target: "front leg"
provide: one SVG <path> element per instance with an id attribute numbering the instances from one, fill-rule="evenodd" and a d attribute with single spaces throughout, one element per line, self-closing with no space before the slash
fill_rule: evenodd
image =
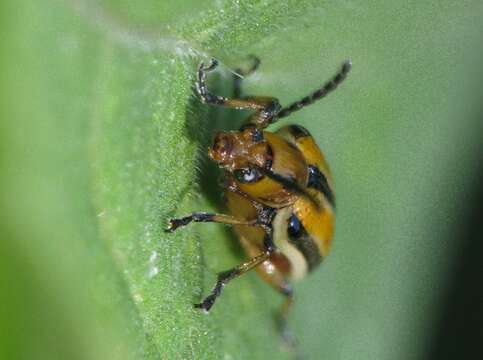
<path id="1" fill-rule="evenodd" d="M 249 122 L 260 128 L 264 128 L 271 123 L 281 108 L 278 100 L 272 97 L 257 96 L 255 97 L 237 98 L 231 99 L 211 93 L 208 89 L 206 83 L 206 73 L 213 70 L 217 67 L 218 63 L 215 59 L 212 59 L 210 64 L 206 66 L 202 62 L 198 70 L 197 91 L 204 103 L 242 110 L 257 110 L 249 119 Z"/>
<path id="2" fill-rule="evenodd" d="M 238 219 L 230 215 L 200 212 L 195 212 L 190 215 L 180 218 L 169 219 L 169 226 L 165 229 L 165 232 L 174 232 L 178 228 L 187 225 L 192 222 L 211 222 L 220 223 L 228 225 L 236 225 L 259 226 L 263 226 L 263 224 L 259 223 L 257 219 L 251 220 Z"/>

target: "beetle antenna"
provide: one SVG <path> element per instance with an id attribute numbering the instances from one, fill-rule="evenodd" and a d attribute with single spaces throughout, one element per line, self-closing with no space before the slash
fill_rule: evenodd
<path id="1" fill-rule="evenodd" d="M 326 96 L 331 92 L 336 89 L 338 85 L 344 81 L 347 75 L 350 70 L 352 65 L 350 59 L 349 61 L 344 62 L 340 70 L 331 80 L 326 83 L 320 88 L 309 95 L 294 103 L 284 108 L 278 113 L 276 118 L 281 118 L 286 117 L 292 113 L 301 109 L 306 106 L 311 104 L 318 100 L 322 99 Z"/>

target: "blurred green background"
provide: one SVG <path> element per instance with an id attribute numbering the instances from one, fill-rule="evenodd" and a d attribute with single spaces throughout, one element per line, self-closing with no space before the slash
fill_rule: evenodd
<path id="1" fill-rule="evenodd" d="M 197 210 L 221 210 L 218 193 L 212 188 L 214 167 L 206 163 L 206 144 L 213 128 L 235 128 L 239 118 L 234 112 L 203 106 L 193 94 L 194 73 L 199 62 L 215 56 L 222 64 L 220 71 L 210 79 L 212 88 L 229 96 L 233 69 L 254 53 L 263 60 L 259 71 L 244 82 L 246 93 L 274 95 L 286 105 L 318 87 L 338 69 L 342 61 L 350 58 L 354 66 L 346 83 L 329 97 L 281 122 L 279 127 L 295 121 L 311 131 L 332 165 L 338 201 L 337 228 L 333 251 L 319 270 L 295 286 L 296 304 L 290 320 L 305 359 L 427 359 L 431 353 L 462 239 L 459 227 L 477 186 L 482 152 L 481 96 L 483 47 L 482 30 L 483 3 L 479 1 L 440 2 L 273 0 L 224 1 L 102 0 L 39 1 L 5 0 L 0 3 L 0 230 L 0 359 L 266 359 L 291 359 L 293 355 L 283 350 L 272 317 L 283 299 L 251 273 L 231 283 L 208 316 L 191 308 L 210 290 L 217 273 L 245 259 L 230 230 L 218 225 L 198 224 L 167 236 L 162 231 L 167 218 Z"/>

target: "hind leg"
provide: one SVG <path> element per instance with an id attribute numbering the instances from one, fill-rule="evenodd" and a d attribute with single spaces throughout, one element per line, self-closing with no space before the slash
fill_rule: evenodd
<path id="1" fill-rule="evenodd" d="M 294 302 L 293 292 L 293 288 L 286 278 L 281 269 L 285 266 L 284 261 L 280 256 L 274 253 L 271 258 L 259 266 L 256 270 L 259 276 L 270 285 L 278 292 L 284 296 L 285 298 L 275 318 L 277 327 L 279 331 L 285 346 L 291 351 L 296 352 L 297 346 L 295 337 L 288 324 L 288 319 L 290 311 Z"/>

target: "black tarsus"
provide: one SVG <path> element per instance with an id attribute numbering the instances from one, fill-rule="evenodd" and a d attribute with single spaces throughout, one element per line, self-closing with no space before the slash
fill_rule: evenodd
<path id="1" fill-rule="evenodd" d="M 212 58 L 208 66 L 203 63 L 201 63 L 199 67 L 198 72 L 197 90 L 199 95 L 203 100 L 205 102 L 209 104 L 222 105 L 225 103 L 226 99 L 225 97 L 219 96 L 211 93 L 208 89 L 206 83 L 206 73 L 211 71 L 215 69 L 218 65 L 218 61 L 216 59 Z"/>
<path id="2" fill-rule="evenodd" d="M 214 304 L 216 300 L 216 298 L 220 296 L 223 288 L 229 281 L 240 275 L 240 270 L 238 266 L 227 271 L 222 272 L 218 273 L 217 281 L 211 293 L 200 303 L 194 304 L 194 307 L 205 310 L 205 311 L 209 311 Z"/>
<path id="3" fill-rule="evenodd" d="M 176 219 L 170 219 L 168 228 L 164 231 L 169 233 L 173 232 L 178 228 L 186 225 L 193 221 L 196 222 L 208 222 L 212 221 L 215 214 L 202 212 L 195 212 L 188 216 L 182 218 Z"/>

